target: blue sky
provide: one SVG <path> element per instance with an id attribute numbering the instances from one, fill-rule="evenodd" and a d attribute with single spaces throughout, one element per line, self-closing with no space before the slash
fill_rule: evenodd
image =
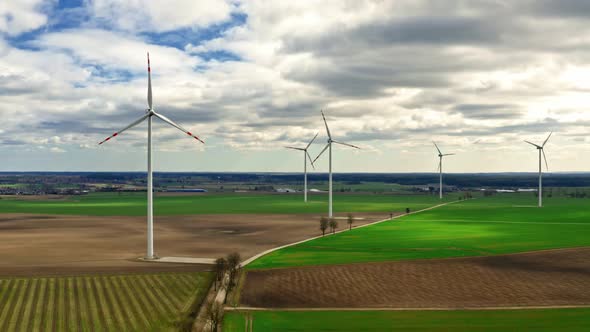
<path id="1" fill-rule="evenodd" d="M 590 40 L 589 9 L 585 1 L 522 1 L 511 3 L 488 1 L 309 1 L 217 0 L 128 1 L 108 0 L 62 1 L 48 0 L 9 1 L 0 8 L 0 113 L 4 120 L 0 129 L 0 170 L 137 171 L 145 169 L 146 127 L 142 124 L 100 147 L 96 143 L 142 115 L 146 107 L 146 51 L 151 53 L 155 108 L 206 140 L 204 147 L 161 122 L 155 124 L 155 164 L 158 171 L 298 171 L 302 168 L 300 155 L 284 149 L 283 145 L 303 145 L 317 132 L 321 133 L 311 152 L 316 155 L 324 146 L 326 138 L 319 110 L 324 109 L 335 137 L 362 147 L 358 152 L 339 146 L 334 153 L 336 172 L 430 172 L 436 169 L 436 153 L 431 140 L 436 140 L 445 151 L 458 153 L 444 167 L 450 172 L 535 171 L 536 153 L 522 139 L 542 141 L 549 131 L 556 131 L 547 147 L 551 171 L 584 171 L 590 161 L 588 143 L 590 73 L 588 44 Z M 326 159 L 318 161 L 317 171 L 326 171 Z"/>

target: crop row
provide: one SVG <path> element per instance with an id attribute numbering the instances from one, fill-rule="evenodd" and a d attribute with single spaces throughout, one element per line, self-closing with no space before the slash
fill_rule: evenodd
<path id="1" fill-rule="evenodd" d="M 187 311 L 197 296 L 203 296 L 208 286 L 209 275 L 197 273 L 177 273 L 173 274 L 161 274 L 65 277 L 17 278 L 0 279 L 0 331 L 130 331 L 167 330 L 173 327 L 175 322 Z"/>

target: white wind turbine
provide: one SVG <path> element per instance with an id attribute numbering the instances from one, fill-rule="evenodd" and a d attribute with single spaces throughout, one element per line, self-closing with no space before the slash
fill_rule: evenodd
<path id="1" fill-rule="evenodd" d="M 435 142 L 433 140 L 433 143 L 435 146 L 439 154 L 438 153 L 439 159 L 439 163 L 438 167 L 439 173 L 439 198 L 442 199 L 443 195 L 443 189 L 442 179 L 443 175 L 442 168 L 442 160 L 444 156 L 447 156 L 454 155 L 453 153 L 449 154 L 443 154 Z"/>
<path id="2" fill-rule="evenodd" d="M 153 109 L 152 104 L 151 70 L 150 66 L 149 53 L 147 54 L 148 68 L 148 89 L 147 94 L 148 108 L 145 114 L 137 120 L 121 130 L 115 133 L 98 144 L 101 145 L 112 138 L 117 136 L 123 132 L 137 125 L 147 119 L 148 121 L 147 163 L 147 202 L 148 206 L 147 215 L 147 252 L 146 259 L 155 259 L 153 244 L 153 207 L 152 154 L 152 117 L 156 117 L 201 142 L 204 143 L 201 139 L 172 121 L 163 115 L 158 113 Z"/>
<path id="3" fill-rule="evenodd" d="M 548 170 L 548 165 L 544 150 L 544 147 L 547 142 L 553 133 L 551 132 L 541 146 L 538 145 L 525 140 L 525 142 L 532 145 L 536 147 L 539 152 L 539 178 L 538 199 L 538 207 L 542 207 L 542 160 L 541 160 L 543 156 L 543 158 L 545 162 L 547 170 Z"/>
<path id="4" fill-rule="evenodd" d="M 323 110 L 321 113 L 324 121 L 328 137 L 327 144 L 324 148 L 312 162 L 312 165 L 328 148 L 329 152 L 329 218 L 333 218 L 333 208 L 332 201 L 333 203 L 332 195 L 333 197 L 332 180 L 332 143 L 340 144 L 343 145 L 358 149 L 360 149 L 359 147 L 346 143 L 335 141 L 333 140 L 328 126 L 324 115 Z"/>
<path id="5" fill-rule="evenodd" d="M 311 145 L 318 135 L 317 133 L 313 138 L 308 144 L 305 148 L 302 148 L 287 146 L 285 148 L 302 151 L 304 152 L 304 202 L 307 202 L 307 196 L 308 192 L 307 185 L 307 158 L 311 162 L 311 166 L 315 169 L 315 167 L 308 152 L 308 149 Z"/>

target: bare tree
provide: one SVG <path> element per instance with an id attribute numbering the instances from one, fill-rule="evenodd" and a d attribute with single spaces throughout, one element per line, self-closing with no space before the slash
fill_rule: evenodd
<path id="1" fill-rule="evenodd" d="M 241 260 L 239 253 L 235 252 L 228 255 L 226 260 L 227 262 L 227 269 L 229 272 L 229 280 L 226 294 L 230 292 L 236 284 L 236 278 L 238 274 L 239 269 L 239 265 Z"/>
<path id="2" fill-rule="evenodd" d="M 218 286 L 218 282 L 222 282 L 223 281 L 223 277 L 226 271 L 227 265 L 227 264 L 226 260 L 222 257 L 216 259 L 214 267 L 215 279 L 215 290 L 217 290 Z"/>
<path id="3" fill-rule="evenodd" d="M 325 217 L 321 217 L 320 222 L 320 229 L 322 232 L 322 236 L 326 235 L 325 234 L 326 229 L 327 230 L 329 223 L 328 219 Z"/>
<path id="4" fill-rule="evenodd" d="M 329 225 L 332 232 L 334 235 L 336 228 L 337 230 L 338 224 L 338 222 L 333 218 L 331 218 L 329 222 Z"/>
<path id="5" fill-rule="evenodd" d="M 218 330 L 218 326 L 223 316 L 223 312 L 222 305 L 221 305 L 214 300 L 210 303 L 207 306 L 206 311 L 206 315 L 210 323 L 210 331 L 213 332 L 217 332 Z"/>
<path id="6" fill-rule="evenodd" d="M 347 222 L 349 226 L 349 230 L 353 229 L 352 228 L 352 227 L 354 220 L 354 216 L 350 213 L 348 213 L 347 220 Z"/>

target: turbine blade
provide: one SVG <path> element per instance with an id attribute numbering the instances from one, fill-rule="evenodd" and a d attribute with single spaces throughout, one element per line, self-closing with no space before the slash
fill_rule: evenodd
<path id="1" fill-rule="evenodd" d="M 161 114 L 152 111 L 154 115 L 163 121 L 176 128 L 199 141 L 204 144 L 204 141 L 189 131 L 185 129 L 168 118 Z"/>
<path id="2" fill-rule="evenodd" d="M 443 153 L 441 151 L 435 142 L 433 140 L 433 144 L 434 144 L 436 148 L 440 155 L 441 154 Z"/>
<path id="3" fill-rule="evenodd" d="M 441 156 L 446 156 L 455 155 L 455 153 L 452 153 L 448 154 L 444 154 Z"/>
<path id="4" fill-rule="evenodd" d="M 351 147 L 358 149 L 360 149 L 360 147 L 350 144 L 342 142 L 335 141 L 331 141 L 334 143 L 343 145 Z"/>
<path id="5" fill-rule="evenodd" d="M 437 165 L 436 172 L 439 172 L 440 170 L 441 164 L 441 160 L 439 160 L 439 163 Z"/>
<path id="6" fill-rule="evenodd" d="M 290 149 L 302 151 L 306 151 L 304 149 L 295 147 L 287 146 L 285 146 L 285 148 Z"/>
<path id="7" fill-rule="evenodd" d="M 525 142 L 534 146 L 538 148 L 542 148 L 540 146 L 531 142 L 525 140 L 524 142 Z"/>
<path id="8" fill-rule="evenodd" d="M 327 132 L 329 138 L 331 139 L 331 134 L 325 118 L 325 116 L 322 110 L 321 113 L 323 118 L 323 122 L 324 121 Z"/>
<path id="9" fill-rule="evenodd" d="M 117 136 L 121 133 L 137 125 L 151 115 L 148 113 L 141 117 L 137 120 L 126 127 L 108 137 L 99 143 L 97 144 L 101 145 L 112 138 Z"/>
<path id="10" fill-rule="evenodd" d="M 330 145 L 330 143 L 328 143 L 324 148 L 312 162 L 312 164 L 315 163 L 316 160 L 327 150 Z"/>
<path id="11" fill-rule="evenodd" d="M 307 151 L 306 149 L 305 152 L 308 158 L 311 163 L 312 168 L 315 170 L 315 166 L 313 161 L 312 160 L 310 155 Z"/>
<path id="12" fill-rule="evenodd" d="M 552 132 L 551 132 L 546 139 L 542 145 L 543 148 L 551 136 L 552 134 Z"/>
<path id="13" fill-rule="evenodd" d="M 147 98 L 149 109 L 152 110 L 152 95 L 151 76 L 151 69 L 150 65 L 149 52 L 147 53 L 148 71 L 148 93 Z"/>
<path id="14" fill-rule="evenodd" d="M 544 149 L 541 149 L 543 156 L 546 166 L 547 171 L 549 170 L 548 168 L 548 164 L 547 159 L 545 154 Z"/>
<path id="15" fill-rule="evenodd" d="M 305 149 L 306 150 L 307 150 L 317 137 L 319 133 L 316 133 L 316 134 L 313 138 L 308 144 Z"/>

